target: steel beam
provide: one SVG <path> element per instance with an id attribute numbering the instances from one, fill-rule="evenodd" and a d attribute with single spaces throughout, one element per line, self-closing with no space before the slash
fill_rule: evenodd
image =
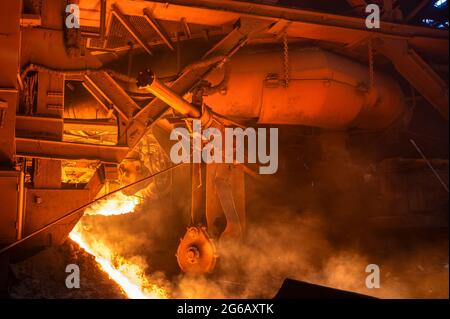
<path id="1" fill-rule="evenodd" d="M 399 73 L 433 106 L 434 106 L 443 117 L 448 121 L 449 115 L 449 105 L 448 86 L 445 82 L 408 44 L 407 40 L 393 39 L 376 39 L 373 46 L 380 52 L 391 60 Z"/>
<path id="2" fill-rule="evenodd" d="M 112 11 L 114 15 L 130 34 L 144 49 L 148 54 L 153 55 L 152 51 L 146 40 L 144 39 L 134 25 L 131 24 L 125 16 L 125 15 L 118 6 L 117 4 L 113 4 L 113 11 Z"/>
<path id="3" fill-rule="evenodd" d="M 270 6 L 262 4 L 240 1 L 218 0 L 173 0 L 169 3 L 165 0 L 140 1 L 122 0 L 121 4 L 125 13 L 131 15 L 142 15 L 142 10 L 147 7 L 151 7 L 154 19 L 178 22 L 185 18 L 196 23 L 213 27 L 220 27 L 231 23 L 242 17 L 261 18 L 275 24 L 280 18 L 293 22 L 288 29 L 289 37 L 294 37 L 338 43 L 346 45 L 354 43 L 374 34 L 385 37 L 398 36 L 407 39 L 414 48 L 424 52 L 436 53 L 443 56 L 448 55 L 448 31 L 424 27 L 401 24 L 383 21 L 380 30 L 368 30 L 363 17 L 354 17 L 279 6 Z M 82 18 L 82 22 L 86 24 L 99 18 L 97 12 L 86 11 Z M 268 41 L 277 42 L 268 32 L 265 39 Z M 88 0 L 80 0 L 80 7 L 83 8 L 82 3 Z"/>
<path id="4" fill-rule="evenodd" d="M 181 20 L 180 19 L 184 31 L 187 38 L 190 39 L 192 38 L 192 33 L 189 25 L 186 18 L 184 17 L 182 17 Z"/>
<path id="5" fill-rule="evenodd" d="M 47 138 L 60 139 L 63 128 L 63 119 L 59 118 L 38 116 L 32 116 L 16 115 L 16 136 L 23 137 L 43 137 Z"/>
<path id="6" fill-rule="evenodd" d="M 98 88 L 93 82 L 88 79 L 84 78 L 83 80 L 85 79 L 88 81 L 83 81 L 82 84 L 83 86 L 91 95 L 103 108 L 104 110 L 108 112 L 112 109 L 109 108 L 112 107 L 112 103 L 102 95 Z"/>
<path id="7" fill-rule="evenodd" d="M 128 147 L 102 145 L 75 143 L 57 141 L 43 140 L 27 138 L 16 138 L 17 157 L 18 156 L 37 158 L 57 159 L 64 160 L 96 160 L 104 163 L 119 164 L 129 151 Z"/>
<path id="8" fill-rule="evenodd" d="M 175 51 L 174 45 L 172 43 L 170 38 L 167 34 L 166 32 L 161 26 L 156 19 L 154 19 L 150 11 L 146 7 L 144 10 L 144 17 L 147 22 L 169 48 L 170 50 Z"/>
<path id="9" fill-rule="evenodd" d="M 140 109 L 138 105 L 134 102 L 121 86 L 105 71 L 101 71 L 85 75 L 85 78 L 93 88 L 105 98 L 107 102 L 111 104 L 120 115 L 123 119 L 128 120 L 133 116 L 134 112 Z"/>

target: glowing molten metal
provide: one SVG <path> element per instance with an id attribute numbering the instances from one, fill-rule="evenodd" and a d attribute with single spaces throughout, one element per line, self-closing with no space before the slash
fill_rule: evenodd
<path id="1" fill-rule="evenodd" d="M 115 281 L 129 298 L 134 299 L 163 299 L 168 298 L 168 294 L 164 289 L 153 283 L 148 279 L 142 266 L 117 255 L 101 241 L 86 239 L 86 231 L 79 222 L 69 236 L 75 242 L 90 255 L 94 256 L 101 270 L 107 273 L 111 279 Z M 86 210 L 84 214 L 93 215 L 101 215 L 108 216 L 132 213 L 139 202 L 136 197 L 123 195 L 122 193 L 117 193 L 110 198 L 104 201 L 96 203 Z"/>

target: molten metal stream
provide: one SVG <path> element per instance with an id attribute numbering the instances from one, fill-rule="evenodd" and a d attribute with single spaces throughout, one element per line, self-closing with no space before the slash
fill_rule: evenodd
<path id="1" fill-rule="evenodd" d="M 70 234 L 69 237 L 88 253 L 93 256 L 98 264 L 100 269 L 109 275 L 109 277 L 117 283 L 128 297 L 132 299 L 164 299 L 169 297 L 166 291 L 157 285 L 152 283 L 146 276 L 143 267 L 122 257 L 117 257 L 112 250 L 100 241 L 86 239 L 87 232 L 79 223 Z M 136 206 L 140 202 L 134 197 L 130 197 L 126 196 L 121 193 L 117 193 L 112 197 L 102 202 L 98 202 L 86 210 L 85 214 L 94 215 L 102 215 L 109 216 L 130 213 L 134 212 Z"/>

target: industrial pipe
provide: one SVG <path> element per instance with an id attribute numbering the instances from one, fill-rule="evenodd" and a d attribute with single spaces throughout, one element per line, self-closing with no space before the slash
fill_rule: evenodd
<path id="1" fill-rule="evenodd" d="M 231 71 L 225 90 L 204 97 L 204 101 L 216 113 L 231 118 L 252 119 L 261 124 L 301 125 L 332 129 L 358 128 L 372 130 L 383 130 L 399 120 L 407 110 L 403 93 L 397 81 L 375 68 L 373 73 L 374 85 L 370 86 L 371 72 L 369 66 L 318 48 L 292 48 L 289 52 L 289 88 L 284 86 L 284 74 L 283 57 L 279 50 L 257 50 L 235 56 L 230 62 Z M 223 76 L 223 72 L 215 71 L 205 79 L 211 83 L 218 83 Z"/>
<path id="2" fill-rule="evenodd" d="M 178 112 L 184 115 L 194 118 L 199 118 L 201 114 L 200 110 L 196 107 L 189 103 L 181 97 L 175 93 L 168 87 L 160 81 L 157 78 L 153 71 L 146 69 L 148 70 L 139 73 L 137 80 L 137 84 L 138 88 L 145 89 L 163 101 Z"/>

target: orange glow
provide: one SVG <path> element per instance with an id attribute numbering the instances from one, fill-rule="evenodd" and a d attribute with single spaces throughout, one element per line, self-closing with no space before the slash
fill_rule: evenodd
<path id="1" fill-rule="evenodd" d="M 120 192 L 110 195 L 107 199 L 95 203 L 85 210 L 85 215 L 101 215 L 105 216 L 120 215 L 129 213 L 134 212 L 135 207 L 140 203 L 139 198 L 135 196 L 127 196 Z"/>
<path id="2" fill-rule="evenodd" d="M 104 243 L 95 239 L 91 240 L 86 240 L 86 231 L 79 222 L 70 234 L 69 237 L 88 253 L 95 257 L 100 269 L 107 273 L 111 279 L 115 281 L 122 289 L 129 299 L 164 299 L 169 297 L 167 292 L 156 284 L 152 283 L 146 275 L 144 267 L 123 257 L 117 255 Z M 112 198 L 96 204 L 86 210 L 86 214 L 93 215 L 104 215 L 109 216 L 129 213 L 133 212 L 138 202 L 131 197 L 118 193 Z"/>

